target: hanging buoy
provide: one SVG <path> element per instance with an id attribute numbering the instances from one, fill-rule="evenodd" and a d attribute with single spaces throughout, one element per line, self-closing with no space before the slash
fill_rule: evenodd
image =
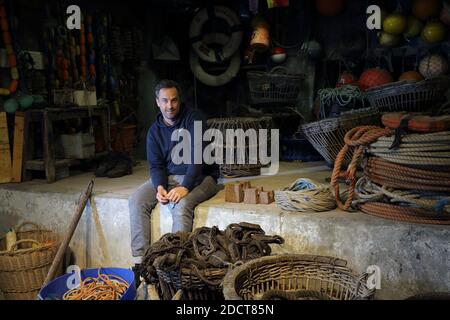
<path id="1" fill-rule="evenodd" d="M 422 75 L 426 78 L 431 78 L 440 76 L 446 74 L 449 68 L 448 62 L 446 58 L 442 56 L 437 54 L 433 54 L 425 57 L 421 61 L 419 66 L 419 70 Z"/>
<path id="2" fill-rule="evenodd" d="M 195 16 L 191 23 L 189 31 L 189 36 L 194 50 L 201 59 L 208 62 L 219 63 L 230 58 L 239 48 L 241 43 L 243 33 L 241 28 L 241 24 L 239 18 L 234 11 L 224 6 L 214 6 L 213 10 L 210 11 L 205 8 L 199 11 Z M 228 38 L 228 42 L 223 44 L 222 48 L 218 49 L 210 48 L 207 44 L 202 41 L 204 35 L 201 30 L 203 26 L 209 19 L 219 18 L 223 20 L 228 24 L 231 31 L 231 37 Z"/>
<path id="3" fill-rule="evenodd" d="M 3 106 L 5 112 L 10 113 L 14 113 L 19 109 L 19 105 L 16 99 L 11 98 L 11 99 L 6 100 Z"/>
<path id="4" fill-rule="evenodd" d="M 383 31 L 379 35 L 379 41 L 382 46 L 388 47 L 392 47 L 398 45 L 400 41 L 400 36 L 391 34 Z"/>
<path id="5" fill-rule="evenodd" d="M 407 22 L 404 16 L 398 13 L 394 13 L 387 16 L 383 23 L 383 28 L 384 32 L 385 32 L 392 35 L 399 35 L 403 33 L 406 29 L 407 25 Z"/>
<path id="6" fill-rule="evenodd" d="M 439 21 L 435 21 L 437 22 L 431 22 L 427 23 L 422 32 L 422 39 L 427 42 L 431 44 L 442 42 L 445 39 L 446 35 L 446 28 L 444 24 Z"/>
<path id="7" fill-rule="evenodd" d="M 416 37 L 419 36 L 422 30 L 424 25 L 423 25 L 422 21 L 417 18 L 413 16 L 408 17 L 407 26 L 405 33 L 404 32 L 405 37 L 411 39 Z"/>
<path id="8" fill-rule="evenodd" d="M 252 24 L 254 30 L 251 37 L 250 47 L 256 51 L 263 52 L 268 49 L 270 45 L 269 26 L 267 22 L 262 18 L 262 17 L 258 16 L 253 19 Z"/>
<path id="9" fill-rule="evenodd" d="M 440 14 L 440 20 L 445 24 L 449 26 L 450 26 L 450 4 L 444 1 L 443 3 L 443 7 Z"/>
<path id="10" fill-rule="evenodd" d="M 329 17 L 338 15 L 343 9 L 344 7 L 345 1 L 343 0 L 317 0 L 315 1 L 316 5 L 316 8 L 319 13 L 324 16 L 329 16 Z"/>
<path id="11" fill-rule="evenodd" d="M 214 86 L 214 87 L 223 85 L 231 81 L 237 74 L 240 68 L 240 56 L 238 52 L 231 58 L 228 69 L 220 75 L 213 75 L 206 73 L 200 64 L 200 59 L 198 55 L 193 51 L 191 51 L 190 58 L 190 66 L 193 73 L 198 80 L 203 83 L 209 86 Z M 220 45 L 222 45 L 229 42 L 229 37 L 223 34 L 211 34 L 203 37 L 202 41 L 208 44 L 212 44 L 215 42 Z"/>
<path id="12" fill-rule="evenodd" d="M 0 28 L 2 32 L 3 37 L 3 41 L 5 46 L 8 57 L 8 64 L 10 68 L 10 73 L 11 81 L 8 88 L 0 88 L 0 95 L 4 95 L 6 96 L 17 91 L 18 85 L 19 73 L 17 67 L 17 61 L 12 44 L 12 39 L 8 21 L 6 9 L 2 0 L 0 3 L 0 20 L 1 18 Z"/>
<path id="13" fill-rule="evenodd" d="M 423 21 L 425 21 L 435 16 L 439 15 L 440 9 L 440 1 L 438 0 L 415 0 L 413 4 L 412 12 L 414 16 Z"/>

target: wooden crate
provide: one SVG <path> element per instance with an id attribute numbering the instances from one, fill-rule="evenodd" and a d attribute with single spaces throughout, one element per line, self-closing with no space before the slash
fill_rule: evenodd
<path id="1" fill-rule="evenodd" d="M 0 183 L 18 182 L 22 182 L 22 167 L 23 159 L 24 137 L 24 112 L 18 112 L 15 114 L 14 137 L 13 153 L 11 158 L 10 145 L 6 113 L 2 112 L 0 115 Z"/>
<path id="2" fill-rule="evenodd" d="M 11 157 L 8 130 L 6 112 L 0 112 L 0 183 L 7 183 L 11 182 L 12 169 L 11 166 Z"/>

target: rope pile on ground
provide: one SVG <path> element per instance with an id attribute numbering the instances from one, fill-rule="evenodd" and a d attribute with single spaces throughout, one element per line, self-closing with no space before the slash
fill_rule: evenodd
<path id="1" fill-rule="evenodd" d="M 102 274 L 99 269 L 97 278 L 88 277 L 79 286 L 66 292 L 63 296 L 63 300 L 120 300 L 128 288 L 129 287 L 129 283 L 120 277 L 115 275 L 110 275 Z"/>
<path id="2" fill-rule="evenodd" d="M 450 144 L 450 132 L 444 132 L 421 134 L 407 134 L 401 137 L 399 144 L 395 147 L 396 138 L 392 136 L 395 131 L 373 127 L 359 127 L 348 133 L 345 138 L 345 145 L 338 157 L 340 161 L 336 161 L 331 183 L 335 190 L 335 195 L 340 208 L 346 210 L 356 207 L 366 213 L 385 218 L 411 222 L 431 224 L 450 224 Z M 348 196 L 344 204 L 340 199 L 338 177 L 345 177 L 349 185 Z M 341 161 L 353 147 L 353 154 L 352 161 L 345 172 L 340 172 Z M 363 177 L 357 181 L 356 172 L 364 155 L 364 159 L 362 163 Z"/>
<path id="3" fill-rule="evenodd" d="M 189 269 L 206 283 L 213 286 L 220 283 L 212 283 L 207 278 L 205 271 L 212 268 L 222 268 L 227 269 L 243 262 L 271 254 L 270 244 L 284 244 L 284 239 L 279 236 L 268 236 L 259 225 L 247 223 L 230 224 L 223 232 L 215 226 L 211 228 L 205 227 L 199 228 L 191 233 L 182 232 L 166 234 L 146 251 L 142 264 L 141 275 L 147 283 L 157 282 L 158 276 L 158 271 L 168 272 L 176 270 Z"/>
<path id="4" fill-rule="evenodd" d="M 314 211 L 318 212 L 323 211 L 329 211 L 336 208 L 336 202 L 330 186 L 329 185 L 321 184 L 313 180 L 301 178 L 294 182 L 290 187 L 280 190 L 275 191 L 275 201 L 277 206 L 283 210 L 297 212 Z"/>

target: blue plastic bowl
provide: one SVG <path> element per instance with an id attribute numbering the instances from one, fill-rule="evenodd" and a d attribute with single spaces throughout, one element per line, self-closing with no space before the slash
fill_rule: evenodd
<path id="1" fill-rule="evenodd" d="M 66 274 L 55 279 L 42 288 L 39 293 L 38 298 L 41 300 L 62 300 L 64 295 L 69 289 L 67 286 L 67 280 L 73 274 Z M 101 274 L 111 275 L 115 275 L 120 277 L 125 280 L 130 284 L 128 288 L 120 300 L 135 300 L 136 296 L 136 290 L 134 280 L 134 274 L 131 270 L 123 268 L 100 268 Z M 98 268 L 94 269 L 87 269 L 81 270 L 81 281 L 89 277 L 98 278 Z"/>

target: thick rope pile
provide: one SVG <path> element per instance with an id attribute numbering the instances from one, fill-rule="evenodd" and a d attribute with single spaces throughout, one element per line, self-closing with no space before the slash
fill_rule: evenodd
<path id="1" fill-rule="evenodd" d="M 215 227 L 209 228 L 205 227 L 199 228 L 191 233 L 182 232 L 166 234 L 146 251 L 142 264 L 141 276 L 149 283 L 156 282 L 158 278 L 158 271 L 163 272 L 180 271 L 184 269 L 190 270 L 189 274 L 197 275 L 202 281 L 211 286 L 218 286 L 223 279 L 213 282 L 208 277 L 208 270 L 223 268 L 222 278 L 230 267 L 243 262 L 271 254 L 270 244 L 284 244 L 284 239 L 279 236 L 266 236 L 264 230 L 258 225 L 248 223 L 230 224 L 224 232 Z"/>
<path id="2" fill-rule="evenodd" d="M 336 202 L 330 186 L 319 183 L 309 179 L 297 179 L 290 187 L 280 190 L 275 191 L 275 201 L 278 207 L 284 210 L 297 212 L 314 211 L 318 212 L 323 211 L 329 211 L 336 208 Z"/>
<path id="3" fill-rule="evenodd" d="M 341 209 L 348 210 L 356 205 L 362 212 L 386 218 L 411 222 L 433 224 L 450 224 L 450 174 L 447 154 L 449 137 L 449 132 L 443 132 L 427 134 L 410 134 L 402 137 L 396 149 L 392 148 L 394 142 L 393 131 L 389 129 L 382 129 L 375 127 L 359 127 L 349 132 L 345 138 L 345 145 L 336 161 L 331 183 L 334 188 L 338 205 Z M 340 199 L 338 177 L 345 177 L 350 184 L 345 204 Z M 340 171 L 342 160 L 353 147 L 353 156 L 352 161 L 344 173 Z M 366 159 L 363 163 L 364 175 L 357 183 L 356 171 L 365 150 Z"/>
<path id="4" fill-rule="evenodd" d="M 344 140 L 345 144 L 339 153 L 335 161 L 334 167 L 331 179 L 331 185 L 334 189 L 337 204 L 340 209 L 347 210 L 350 208 L 354 197 L 354 193 L 357 180 L 356 173 L 363 154 L 364 148 L 371 143 L 384 136 L 389 136 L 393 134 L 393 130 L 389 129 L 385 129 L 375 126 L 361 126 L 353 129 L 346 133 Z M 349 184 L 347 201 L 343 203 L 340 196 L 339 183 L 339 178 L 345 178 Z M 353 152 L 352 159 L 345 172 L 341 172 L 341 167 L 348 153 Z"/>
<path id="5" fill-rule="evenodd" d="M 99 269 L 97 278 L 88 277 L 79 286 L 66 292 L 63 297 L 63 300 L 120 300 L 128 288 L 129 287 L 129 283 L 120 277 L 115 275 L 110 275 L 102 274 Z"/>
<path id="6" fill-rule="evenodd" d="M 401 146 L 397 149 L 392 149 L 391 147 L 394 141 L 394 137 L 381 137 L 377 142 L 370 145 L 368 152 L 371 154 L 389 161 L 395 163 L 407 165 L 415 164 L 416 165 L 450 167 L 450 131 L 445 131 L 443 132 L 420 134 L 409 134 L 401 138 Z"/>
<path id="7" fill-rule="evenodd" d="M 370 157 L 365 161 L 363 162 L 364 174 L 369 180 L 378 184 L 392 188 L 418 190 L 438 192 L 450 192 L 450 172 L 444 171 L 450 169 L 435 166 L 425 169 L 396 164 L 377 157 Z"/>

